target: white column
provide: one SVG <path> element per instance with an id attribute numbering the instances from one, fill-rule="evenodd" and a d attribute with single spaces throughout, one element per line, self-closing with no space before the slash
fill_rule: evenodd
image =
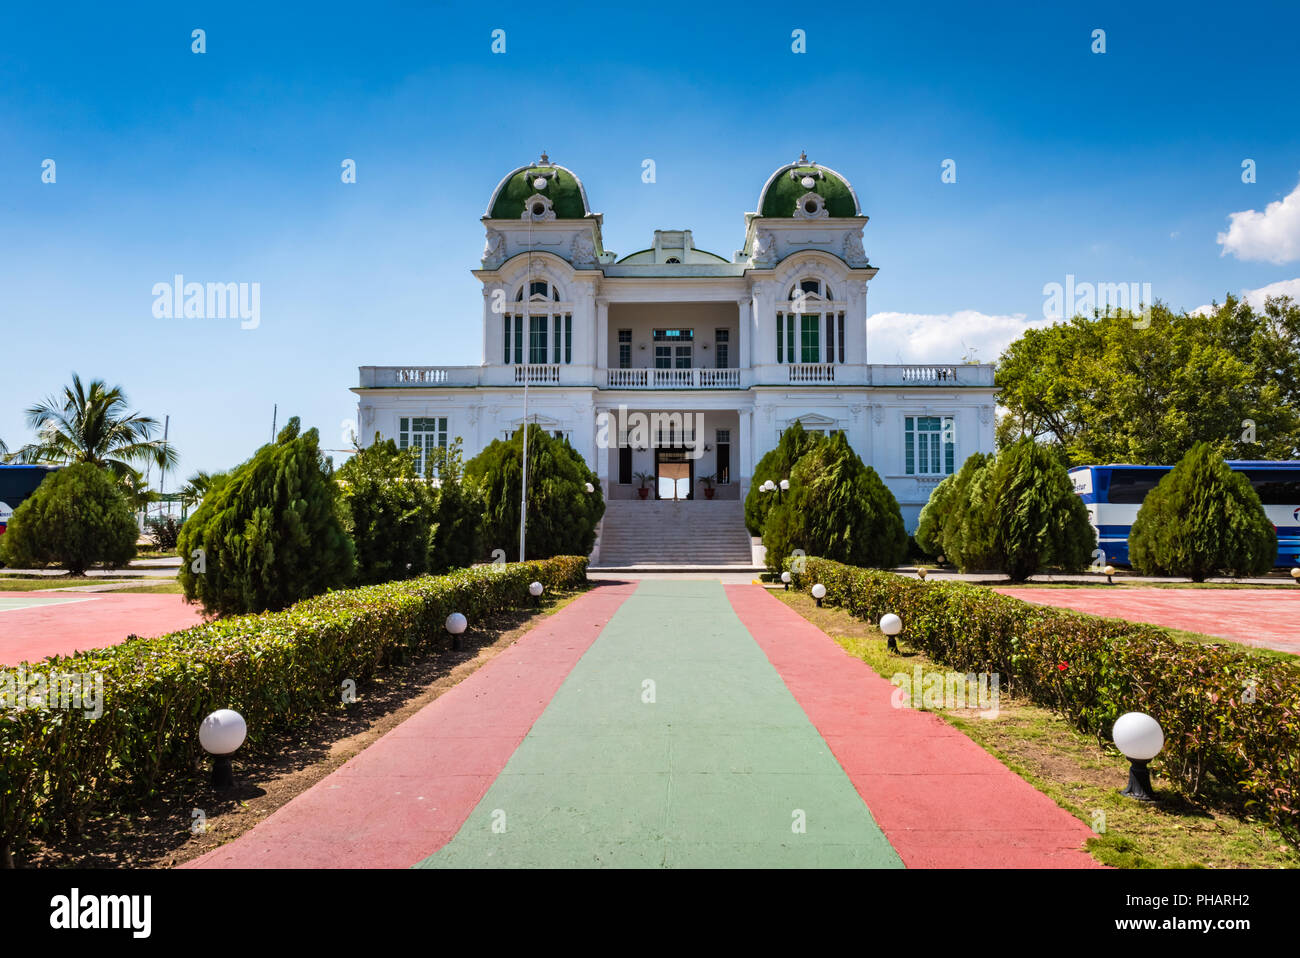
<path id="1" fill-rule="evenodd" d="M 596 326 L 595 347 L 596 351 L 592 364 L 595 369 L 600 369 L 608 367 L 608 324 L 608 301 L 603 298 L 597 298 L 595 322 Z"/>
<path id="2" fill-rule="evenodd" d="M 743 370 L 752 364 L 750 351 L 752 339 L 752 305 L 749 298 L 738 300 L 738 340 L 736 348 L 736 365 Z"/>
<path id="3" fill-rule="evenodd" d="M 496 286 L 491 284 L 485 284 L 483 289 L 484 305 L 483 313 L 484 319 L 483 352 L 482 363 L 487 364 L 499 364 L 503 349 L 502 336 L 502 319 L 500 315 L 492 312 L 492 293 Z"/>
<path id="4" fill-rule="evenodd" d="M 755 461 L 753 445 L 753 431 L 752 427 L 753 409 L 738 409 L 739 433 L 737 447 L 737 463 L 741 486 L 740 493 L 742 500 L 748 491 Z"/>
<path id="5" fill-rule="evenodd" d="M 598 475 L 603 494 L 608 498 L 610 483 L 609 477 L 610 467 L 609 448 L 602 448 L 597 441 L 599 435 L 598 418 L 602 412 L 608 412 L 603 408 L 595 405 L 592 416 L 592 445 L 596 461 L 595 469 Z M 617 431 L 617 423 L 614 422 L 608 431 L 608 440 L 610 444 L 616 444 L 618 440 Z"/>

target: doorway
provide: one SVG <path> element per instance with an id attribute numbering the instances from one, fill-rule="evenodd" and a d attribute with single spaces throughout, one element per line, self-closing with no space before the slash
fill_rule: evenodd
<path id="1" fill-rule="evenodd" d="M 655 454 L 656 476 L 656 499 L 667 500 L 693 500 L 694 470 L 694 461 L 685 447 L 673 448 L 656 448 Z"/>

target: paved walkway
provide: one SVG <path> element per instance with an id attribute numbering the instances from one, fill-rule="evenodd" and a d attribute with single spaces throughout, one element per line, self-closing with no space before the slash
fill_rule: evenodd
<path id="1" fill-rule="evenodd" d="M 1090 830 L 933 715 L 890 707 L 893 687 L 760 587 L 694 580 L 602 585 L 542 622 L 511 648 L 241 837 L 191 863 L 195 867 L 705 867 L 1093 866 L 1081 849 Z"/>
<path id="2" fill-rule="evenodd" d="M 197 624 L 202 621 L 198 605 L 187 605 L 182 596 L 167 594 L 48 593 L 0 592 L 0 666 L 13 666 L 25 661 L 36 662 L 53 655 L 67 655 L 77 651 L 107 647 L 121 643 L 131 634 L 147 637 L 161 635 Z"/>
<path id="3" fill-rule="evenodd" d="M 1300 654 L 1300 589 L 1193 589 L 1117 588 L 1051 589 L 998 587 L 995 591 L 1038 604 L 1072 609 L 1096 615 L 1158 625 L 1225 638 L 1248 645 Z"/>

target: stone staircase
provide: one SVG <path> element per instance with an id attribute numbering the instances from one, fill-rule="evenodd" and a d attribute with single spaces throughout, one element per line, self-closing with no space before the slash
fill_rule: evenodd
<path id="1" fill-rule="evenodd" d="M 751 543 L 743 518 L 743 501 L 737 500 L 636 500 L 608 500 L 600 535 L 599 556 L 593 568 L 648 566 L 671 568 L 699 567 L 713 569 L 732 567 L 739 569 L 753 569 Z"/>

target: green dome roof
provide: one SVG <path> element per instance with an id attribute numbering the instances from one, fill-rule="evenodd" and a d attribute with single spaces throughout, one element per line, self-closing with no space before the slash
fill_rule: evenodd
<path id="1" fill-rule="evenodd" d="M 503 179 L 494 192 L 488 206 L 487 216 L 494 219 L 519 219 L 523 218 L 525 201 L 536 193 L 550 201 L 556 219 L 581 219 L 587 216 L 590 212 L 582 182 L 569 170 L 549 162 L 543 153 L 542 162 L 517 169 Z M 538 175 L 547 178 L 547 188 L 538 190 L 533 184 Z"/>
<path id="2" fill-rule="evenodd" d="M 773 173 L 765 185 L 759 199 L 758 212 L 763 217 L 794 217 L 798 200 L 808 193 L 816 193 L 824 202 L 824 207 L 830 217 L 853 217 L 862 215 L 855 191 L 845 178 L 827 167 L 807 161 L 802 155 L 799 161 L 783 166 Z M 812 177 L 815 182 L 810 189 L 801 182 L 805 177 Z"/>

